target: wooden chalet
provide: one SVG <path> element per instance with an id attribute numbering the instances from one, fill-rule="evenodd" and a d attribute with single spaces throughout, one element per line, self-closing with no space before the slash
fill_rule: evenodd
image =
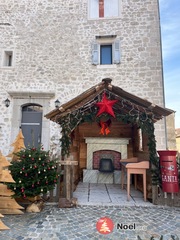
<path id="1" fill-rule="evenodd" d="M 112 156 L 115 172 L 115 181 L 113 178 L 113 183 L 120 184 L 120 175 L 121 167 L 119 163 L 120 159 L 136 157 L 141 160 L 145 160 L 150 161 L 150 168 L 155 169 L 153 179 L 150 170 L 147 179 L 147 191 L 149 191 L 149 198 L 152 198 L 152 192 L 150 187 L 153 180 L 155 184 L 158 177 L 158 164 L 156 154 L 156 144 L 154 132 L 154 123 L 174 112 L 169 109 L 158 106 L 147 100 L 141 98 L 125 91 L 119 87 L 111 85 L 111 79 L 103 79 L 100 83 L 92 87 L 78 96 L 50 112 L 45 117 L 61 125 L 62 129 L 62 136 L 61 140 L 62 152 L 62 158 L 69 154 L 73 156 L 73 160 L 78 161 L 78 166 L 75 166 L 74 184 L 78 183 L 78 181 L 97 182 L 111 183 L 112 179 L 103 178 L 98 179 L 97 173 L 98 171 L 100 158 Z M 109 101 L 118 100 L 111 106 L 114 113 L 114 117 L 105 111 L 102 114 L 98 115 L 99 108 L 96 104 L 102 101 L 103 95 L 104 93 Z M 141 189 L 141 180 L 139 180 L 138 188 Z"/>

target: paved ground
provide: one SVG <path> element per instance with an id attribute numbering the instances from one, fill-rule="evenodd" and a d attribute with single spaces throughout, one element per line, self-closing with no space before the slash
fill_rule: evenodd
<path id="1" fill-rule="evenodd" d="M 83 240 L 90 239 L 95 240 L 107 239 L 110 240 L 131 240 L 140 239 L 145 240 L 156 239 L 160 239 L 161 235 L 163 236 L 163 240 L 167 240 L 171 239 L 180 240 L 180 208 L 175 208 L 155 206 L 150 203 L 146 203 L 146 206 L 142 200 L 142 195 L 134 196 L 135 192 L 132 195 L 131 201 L 127 204 L 126 197 L 126 192 L 121 193 L 121 199 L 114 197 L 114 201 L 112 198 L 114 194 L 119 194 L 115 190 L 116 186 L 111 186 L 109 187 L 105 185 L 107 193 L 112 193 L 107 196 L 103 191 L 103 186 L 99 186 L 99 191 L 97 186 L 93 188 L 88 184 L 86 188 L 80 186 L 75 193 L 75 196 L 79 192 L 79 197 L 81 205 L 75 208 L 65 208 L 61 209 L 56 206 L 58 205 L 46 205 L 44 209 L 41 213 L 26 213 L 22 215 L 7 215 L 1 219 L 6 225 L 10 227 L 10 230 L 2 231 L 0 233 L 0 240 Z M 108 234 L 100 234 L 96 228 L 96 225 L 99 219 L 104 217 L 109 218 L 113 221 L 114 225 L 113 231 Z M 132 225 L 131 229 L 123 229 L 130 225 Z M 107 230 L 109 225 L 105 225 L 103 229 Z M 117 205 L 117 201 L 121 201 L 121 204 Z M 86 189 L 87 188 L 89 193 L 85 194 Z M 96 192 L 90 190 L 96 188 Z M 89 199 L 86 200 L 85 196 Z"/>
<path id="2" fill-rule="evenodd" d="M 88 183 L 84 183 L 80 182 L 77 187 L 75 192 L 73 196 L 78 198 L 78 201 L 79 205 L 90 205 L 111 206 L 152 206 L 153 204 L 148 201 L 144 203 L 143 195 L 141 192 L 136 190 L 131 185 L 130 197 L 130 201 L 127 201 L 127 193 L 126 189 L 122 190 L 119 184 L 104 184 Z"/>

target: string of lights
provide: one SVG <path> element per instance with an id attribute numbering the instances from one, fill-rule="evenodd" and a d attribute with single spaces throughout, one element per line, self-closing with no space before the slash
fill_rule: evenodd
<path id="1" fill-rule="evenodd" d="M 140 108 L 137 104 L 135 104 L 130 101 L 123 98 L 121 99 L 115 94 L 107 90 L 103 90 L 100 94 L 87 102 L 82 106 L 82 105 L 78 107 L 77 105 L 75 109 L 74 109 L 67 111 L 68 113 L 62 118 L 61 119 L 61 114 L 56 116 L 56 120 L 60 118 L 59 123 L 63 124 L 63 122 L 66 126 L 66 129 L 70 132 L 71 132 L 83 121 L 84 117 L 90 114 L 92 114 L 92 119 L 96 120 L 94 119 L 95 116 L 98 108 L 94 105 L 99 102 L 99 95 L 101 100 L 102 96 L 101 95 L 104 91 L 107 95 L 109 100 L 110 99 L 117 99 L 119 103 L 114 105 L 115 115 L 117 119 L 121 117 L 122 118 L 132 117 L 132 120 L 136 123 L 141 122 L 145 122 L 150 119 L 153 121 L 155 121 L 154 115 L 152 111 L 143 107 Z M 96 119 L 99 120 L 99 118 Z M 136 119 L 135 121 L 133 120 Z"/>
<path id="2" fill-rule="evenodd" d="M 62 152 L 62 156 L 69 155 L 70 153 L 71 138 L 71 134 L 76 127 L 80 124 L 84 122 L 95 122 L 100 123 L 102 117 L 110 117 L 108 113 L 104 113 L 97 117 L 98 108 L 95 104 L 102 100 L 102 94 L 105 92 L 108 99 L 113 99 L 119 100 L 114 104 L 113 108 L 115 112 L 115 119 L 120 122 L 131 124 L 135 124 L 145 132 L 147 133 L 149 141 L 148 145 L 149 149 L 149 153 L 150 161 L 152 165 L 152 178 L 153 184 L 160 184 L 159 169 L 158 160 L 156 152 L 156 142 L 154 132 L 154 123 L 157 119 L 154 118 L 154 114 L 151 110 L 133 103 L 125 98 L 121 98 L 115 94 L 108 90 L 104 90 L 99 94 L 94 96 L 93 98 L 78 106 L 76 105 L 74 109 L 66 110 L 66 114 L 62 117 L 61 114 L 57 116 L 58 121 L 62 128 L 62 135 L 61 142 Z"/>

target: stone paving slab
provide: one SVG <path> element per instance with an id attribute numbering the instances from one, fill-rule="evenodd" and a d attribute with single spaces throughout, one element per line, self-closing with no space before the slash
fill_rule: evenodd
<path id="1" fill-rule="evenodd" d="M 63 209 L 59 208 L 55 205 L 46 205 L 42 212 L 38 213 L 26 213 L 23 215 L 7 215 L 3 218 L 3 222 L 10 227 L 10 230 L 2 231 L 0 233 L 0 240 L 68 240 L 86 240 L 84 239 L 97 240 L 105 239 L 112 240 L 133 240 L 138 239 L 138 235 L 144 240 L 149 240 L 153 236 L 155 240 L 159 240 L 161 235 L 163 236 L 163 240 L 172 240 L 171 235 L 175 237 L 174 239 L 179 240 L 180 238 L 180 209 L 176 208 L 152 206 L 150 207 L 139 207 L 135 206 L 127 207 L 112 206 L 108 207 L 96 206 L 85 206 L 74 208 L 65 208 Z M 103 217 L 108 217 L 114 222 L 114 228 L 112 232 L 106 235 L 98 233 L 96 226 L 97 221 Z M 124 225 L 135 224 L 135 229 L 120 229 L 119 226 Z"/>
<path id="2" fill-rule="evenodd" d="M 112 184 L 82 183 L 83 182 L 79 183 L 73 195 L 75 197 L 78 199 L 78 205 L 81 206 L 91 206 L 89 205 L 95 206 L 93 205 L 102 206 L 152 206 L 153 204 L 148 201 L 144 202 L 143 196 L 142 192 L 135 190 L 132 185 L 131 188 L 131 192 L 130 199 L 131 200 L 127 201 L 127 193 L 126 189 L 121 189 L 119 184 Z"/>

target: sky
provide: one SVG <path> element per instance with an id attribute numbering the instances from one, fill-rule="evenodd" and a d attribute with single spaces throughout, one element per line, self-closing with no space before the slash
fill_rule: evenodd
<path id="1" fill-rule="evenodd" d="M 165 97 L 165 106 L 175 111 L 175 128 L 180 128 L 180 0 L 159 0 L 160 8 L 161 33 L 162 39 L 162 44 L 163 66 L 164 77 Z"/>

